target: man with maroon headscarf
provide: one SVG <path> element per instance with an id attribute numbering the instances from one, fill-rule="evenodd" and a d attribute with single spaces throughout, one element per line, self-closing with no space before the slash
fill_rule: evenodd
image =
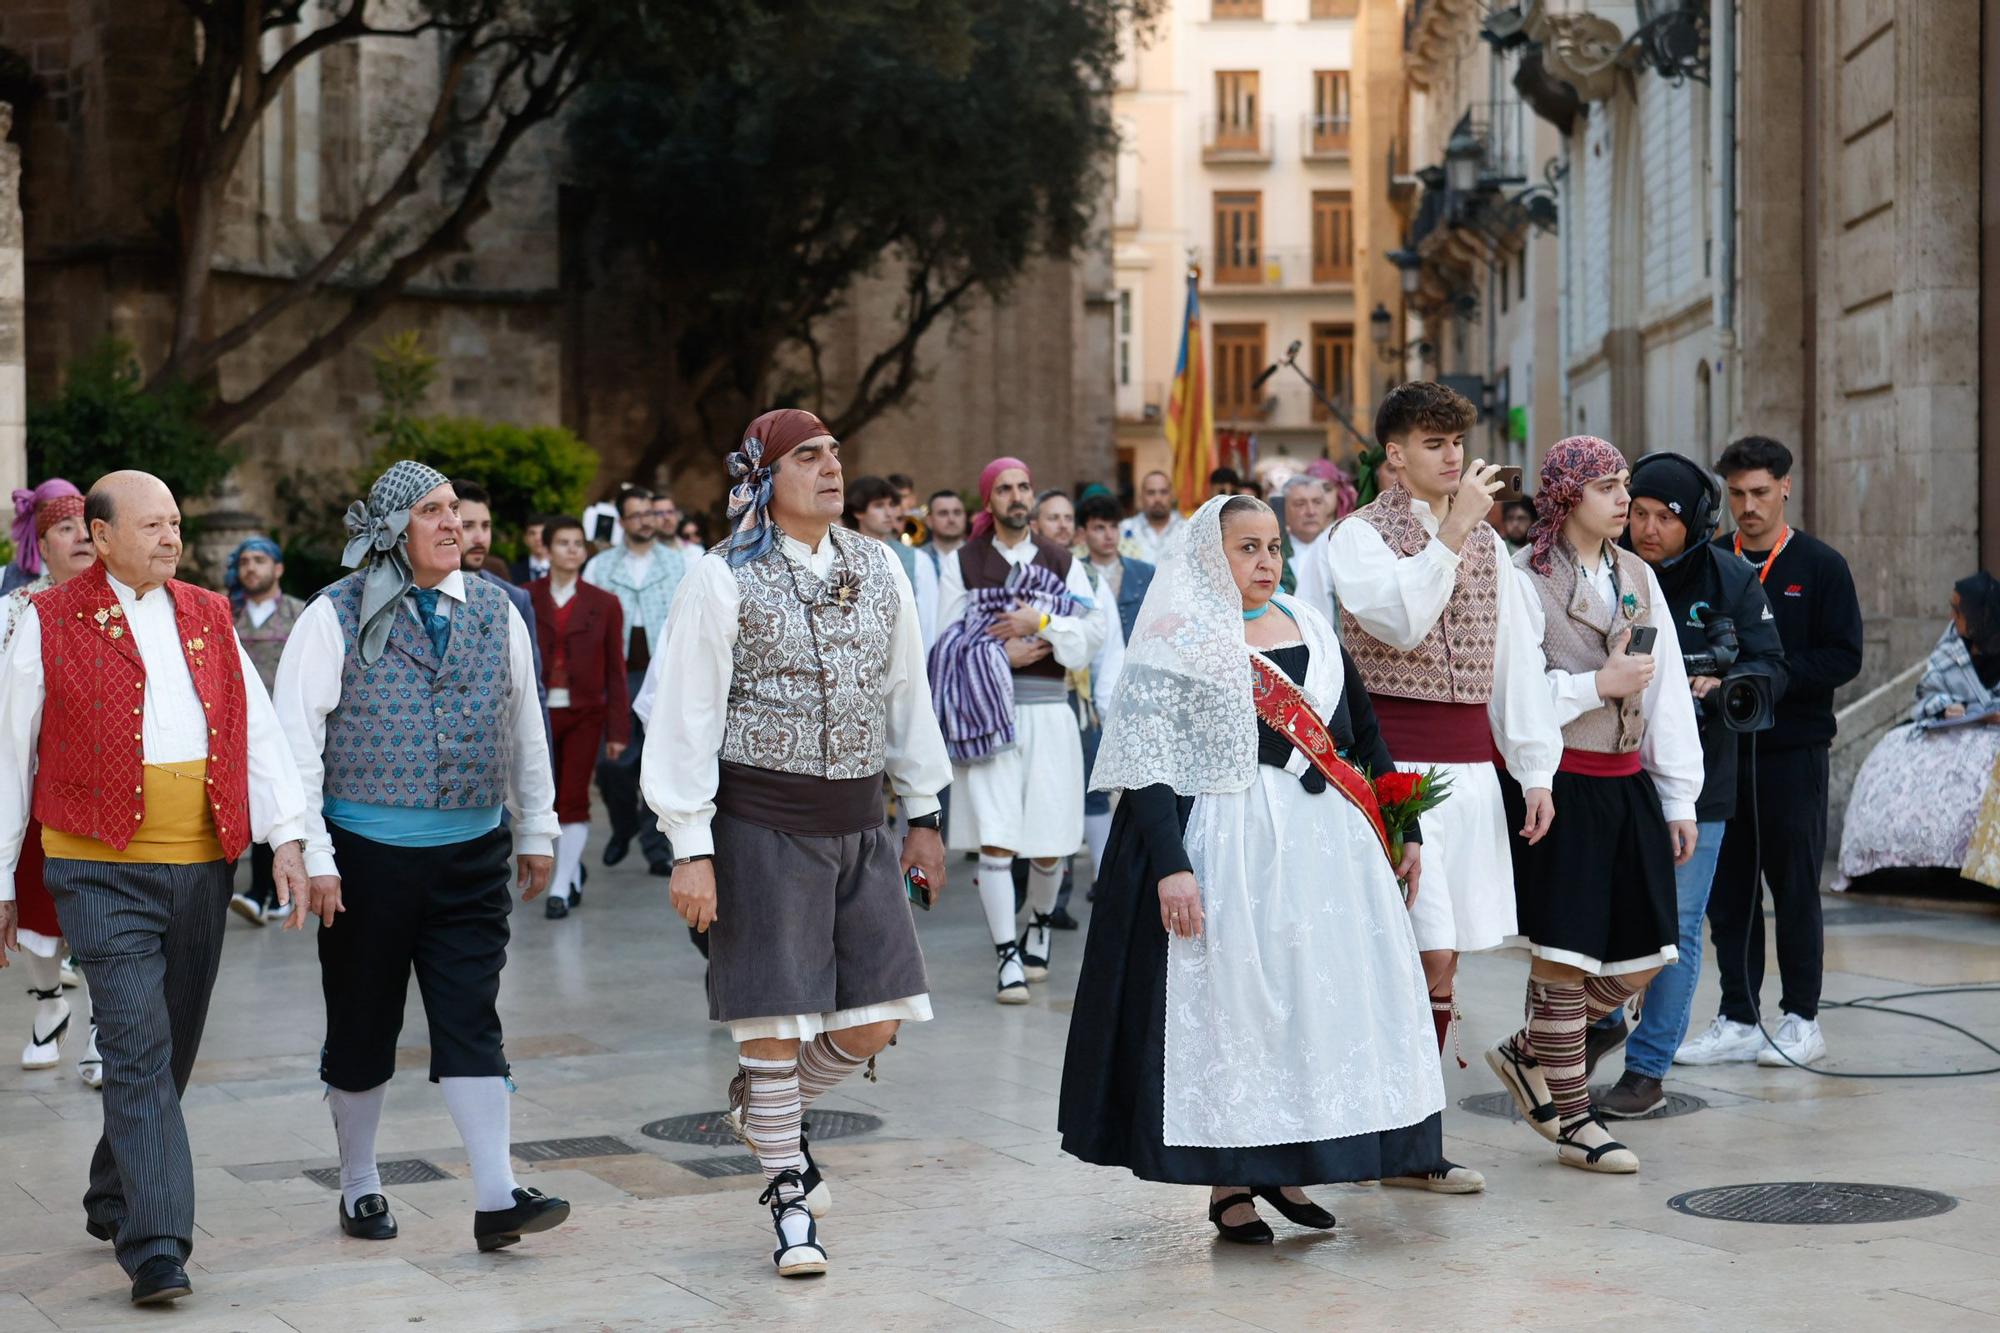
<path id="1" fill-rule="evenodd" d="M 709 934 L 709 1010 L 740 1046 L 739 1070 L 730 1087 L 732 1119 L 761 1162 L 777 1238 L 773 1261 L 786 1278 L 825 1273 L 828 1261 L 813 1220 L 827 1211 L 830 1197 L 806 1146 L 802 1116 L 811 1103 L 886 1047 L 902 1023 L 931 1018 L 926 975 L 909 902 L 943 889 L 938 794 L 951 775 L 929 696 L 915 596 L 886 545 L 838 526 L 844 492 L 838 441 L 811 413 L 787 408 L 755 418 L 729 460 L 731 537 L 694 564 L 678 593 L 660 652 L 660 670 L 676 689 L 675 707 L 654 713 L 641 764 L 642 791 L 674 846 L 671 905 L 693 929 Z M 884 773 L 897 794 L 909 830 L 899 846 L 885 820 Z"/>
<path id="2" fill-rule="evenodd" d="M 1084 770 L 1080 731 L 1068 704 L 1066 671 L 1087 668 L 1114 624 L 1115 602 L 1096 598 L 1082 563 L 1029 529 L 1035 489 L 1026 464 L 1003 456 L 988 464 L 979 478 L 982 505 L 970 538 L 939 571 L 938 636 L 930 657 L 933 690 L 954 768 L 950 847 L 980 852 L 978 885 L 998 961 L 996 1000 L 1006 1005 L 1028 1002 L 1028 982 L 1046 979 L 1063 861 L 1083 845 Z M 1011 864 L 1018 855 L 1030 858 L 1027 930 L 1018 936 Z"/>

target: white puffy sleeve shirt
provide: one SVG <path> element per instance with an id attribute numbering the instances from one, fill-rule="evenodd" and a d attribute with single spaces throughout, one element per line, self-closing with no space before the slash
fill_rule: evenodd
<path id="1" fill-rule="evenodd" d="M 1053 616 L 1038 636 L 1050 643 L 1054 660 L 1066 670 L 1079 670 L 1091 665 L 1116 615 L 1115 599 L 1107 598 L 1110 620 L 1105 615 L 1096 592 L 1092 589 L 1084 560 L 1072 559 L 1066 580 L 1067 590 L 1087 608 L 1077 616 Z M 939 634 L 962 617 L 968 600 L 960 560 L 949 556 L 944 560 L 939 582 L 939 604 L 935 627 Z M 1032 563 L 1038 551 L 1033 541 L 1025 538 L 1011 547 L 997 541 L 993 544 L 1009 565 L 1018 567 Z"/>
<path id="2" fill-rule="evenodd" d="M 647 727 L 641 764 L 641 792 L 678 857 L 713 854 L 712 825 L 739 621 L 740 593 L 735 575 L 722 554 L 712 553 L 702 558 L 678 589 L 655 666 L 675 687 L 671 698 L 656 699 Z M 951 780 L 951 767 L 932 705 L 922 634 L 913 591 L 898 562 L 890 560 L 901 603 L 886 681 L 885 767 L 906 816 L 919 818 L 939 810 L 938 794 Z M 824 538 L 816 551 L 781 533 L 778 544 L 783 555 L 823 579 L 831 573 L 835 555 L 833 541 Z"/>

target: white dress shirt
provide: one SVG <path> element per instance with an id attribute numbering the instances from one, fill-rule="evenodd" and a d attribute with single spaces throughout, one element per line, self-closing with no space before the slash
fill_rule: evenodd
<path id="1" fill-rule="evenodd" d="M 1121 526 L 1121 539 L 1137 543 L 1139 550 L 1138 558 L 1157 566 L 1163 561 L 1167 541 L 1177 533 L 1186 521 L 1178 512 L 1170 513 L 1165 529 L 1155 529 L 1150 520 L 1143 513 L 1127 520 Z"/>
<path id="2" fill-rule="evenodd" d="M 143 763 L 157 765 L 208 759 L 209 722 L 186 662 L 172 596 L 161 586 L 143 596 L 106 573 L 145 669 L 142 727 Z M 33 778 L 45 693 L 39 611 L 31 606 L 20 621 L 0 675 L 0 745 L 8 762 L 0 763 L 0 902 L 15 898 L 14 874 L 32 809 Z M 297 768 L 258 672 L 239 642 L 237 648 L 247 707 L 247 766 L 252 840 L 276 846 L 305 837 L 307 803 Z"/>
<path id="3" fill-rule="evenodd" d="M 244 609 L 253 627 L 262 628 L 277 611 L 281 602 L 281 595 L 274 590 L 271 596 L 263 599 L 245 598 Z"/>
<path id="4" fill-rule="evenodd" d="M 925 547 L 915 548 L 913 588 L 922 642 L 927 652 L 935 641 L 940 571 L 943 561 L 950 558 Z"/>
<path id="5" fill-rule="evenodd" d="M 1412 500 L 1412 510 L 1433 538 L 1421 552 L 1405 559 L 1389 548 L 1378 531 L 1365 521 L 1343 520 L 1327 540 L 1326 565 L 1342 611 L 1353 616 L 1371 636 L 1400 651 L 1413 651 L 1437 624 L 1453 592 L 1461 557 L 1436 537 L 1440 521 L 1427 503 Z M 1494 542 L 1498 590 L 1493 691 L 1487 710 L 1496 743 L 1511 775 L 1526 789 L 1549 788 L 1562 754 L 1561 722 L 1547 689 L 1539 614 L 1539 597 L 1509 560 L 1495 535 L 1485 529 L 1467 540 Z"/>
<path id="6" fill-rule="evenodd" d="M 740 588 L 724 554 L 712 553 L 702 557 L 681 583 L 653 667 L 671 677 L 677 689 L 676 707 L 646 729 L 641 765 L 641 791 L 679 858 L 713 853 L 712 824 L 740 616 Z M 885 768 L 906 817 L 923 817 L 940 809 L 937 795 L 951 780 L 951 767 L 932 704 L 920 627 L 911 584 L 890 552 L 888 562 L 896 582 L 900 608 L 885 683 Z M 823 580 L 831 574 L 836 554 L 833 539 L 824 536 L 815 550 L 781 532 L 777 544 L 782 555 Z M 650 718 L 654 708 L 649 670 L 642 718 Z"/>
<path id="7" fill-rule="evenodd" d="M 291 746 L 304 789 L 307 872 L 314 876 L 339 875 L 323 813 L 326 719 L 340 704 L 347 639 L 331 599 L 322 597 L 309 604 L 296 623 L 279 664 L 275 697 L 276 712 Z M 554 810 L 554 782 L 538 694 L 533 642 L 522 617 L 508 603 L 510 690 L 503 723 L 511 733 L 506 802 L 517 855 L 551 856 L 558 826 Z M 467 596 L 462 573 L 452 570 L 439 585 L 438 612 L 454 618 Z M 404 613 L 420 620 L 413 597 L 402 598 Z"/>
<path id="8" fill-rule="evenodd" d="M 1647 622 L 1658 631 L 1654 653 L 1657 668 L 1641 699 L 1646 728 L 1639 751 L 1642 767 L 1653 776 L 1666 820 L 1695 822 L 1695 810 L 1706 772 L 1697 721 L 1670 607 L 1651 567 L 1645 569 L 1650 605 Z M 1550 668 L 1546 672 L 1558 724 L 1566 724 L 1606 702 L 1598 694 L 1594 671 L 1574 673 Z M 1588 580 L 1605 605 L 1615 607 L 1621 599 L 1608 566 L 1600 559 L 1595 570 L 1580 570 L 1579 577 Z M 1539 643 L 1546 623 L 1539 594 L 1526 598 Z M 1514 560 L 1524 577 L 1531 548 L 1524 548 Z"/>
<path id="9" fill-rule="evenodd" d="M 1328 551 L 1332 529 L 1330 525 L 1309 541 L 1303 543 L 1293 536 L 1292 567 L 1295 579 L 1294 597 L 1329 619 L 1329 624 L 1338 632 L 1338 622 L 1328 564 Z"/>
<path id="10" fill-rule="evenodd" d="M 1067 590 L 1089 609 L 1079 616 L 1054 616 L 1038 636 L 1051 644 L 1054 660 L 1068 671 L 1091 666 L 1117 613 L 1114 597 L 1099 597 L 1092 587 L 1083 559 L 1072 559 L 1066 580 Z M 949 557 L 941 570 L 937 629 L 940 634 L 962 617 L 968 600 L 960 560 Z M 1038 552 L 1034 542 L 1026 535 L 1011 548 L 1000 541 L 996 531 L 994 546 L 1008 564 L 1017 567 L 1032 564 Z"/>

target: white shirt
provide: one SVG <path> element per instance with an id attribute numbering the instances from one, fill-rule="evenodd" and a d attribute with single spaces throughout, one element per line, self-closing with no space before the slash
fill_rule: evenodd
<path id="1" fill-rule="evenodd" d="M 1068 671 L 1091 666 L 1117 613 L 1114 598 L 1097 596 L 1090 583 L 1084 560 L 1072 558 L 1066 580 L 1068 591 L 1090 609 L 1080 616 L 1052 616 L 1049 625 L 1037 636 L 1051 643 L 1054 660 Z M 960 560 L 948 557 L 941 570 L 937 629 L 940 634 L 962 616 L 968 600 Z M 1008 564 L 1016 567 L 1031 564 L 1038 553 L 1034 542 L 1026 535 L 1011 548 L 1000 541 L 996 532 L 994 546 Z"/>
<path id="2" fill-rule="evenodd" d="M 155 765 L 207 759 L 209 723 L 186 662 L 171 595 L 161 586 L 142 596 L 106 573 L 145 670 L 142 724 L 142 762 Z M 39 612 L 31 606 L 22 617 L 0 674 L 0 748 L 8 762 L 0 763 L 0 902 L 15 898 L 14 874 L 32 809 L 33 775 L 46 691 Z M 276 846 L 305 837 L 306 800 L 298 770 L 258 673 L 238 641 L 238 655 L 247 704 L 249 802 L 252 840 Z"/>
<path id="3" fill-rule="evenodd" d="M 919 546 L 915 551 L 913 589 L 922 642 L 927 652 L 935 641 L 938 598 L 939 571 L 944 560 L 951 558 Z"/>
<path id="4" fill-rule="evenodd" d="M 1127 520 L 1121 526 L 1121 539 L 1137 542 L 1140 549 L 1140 558 L 1157 566 L 1161 563 L 1167 541 L 1176 534 L 1186 521 L 1178 512 L 1172 512 L 1164 529 L 1156 530 L 1150 520 L 1143 513 Z"/>
<path id="5" fill-rule="evenodd" d="M 1412 510 L 1433 539 L 1415 556 L 1400 558 L 1370 524 L 1350 518 L 1340 523 L 1327 540 L 1326 566 L 1341 607 L 1372 636 L 1398 651 L 1413 651 L 1440 620 L 1453 590 L 1461 557 L 1436 537 L 1440 522 L 1428 504 L 1413 500 Z M 1498 590 L 1493 691 L 1487 709 L 1496 744 L 1508 768 L 1525 789 L 1549 788 L 1562 754 L 1561 723 L 1545 682 L 1541 619 L 1529 613 L 1538 609 L 1539 599 L 1490 532 L 1480 532 L 1467 541 L 1494 541 Z"/>
<path id="6" fill-rule="evenodd" d="M 1697 721 L 1670 608 L 1650 566 L 1645 571 L 1650 602 L 1649 624 L 1657 630 L 1654 655 L 1657 666 L 1640 704 L 1646 724 L 1639 752 L 1642 767 L 1653 776 L 1666 820 L 1695 822 L 1696 806 L 1704 781 L 1705 769 Z M 1606 702 L 1598 694 L 1594 672 L 1572 673 L 1551 668 L 1546 671 L 1559 725 L 1568 723 Z M 1608 567 L 1600 558 L 1596 571 L 1580 571 L 1607 606 L 1616 606 L 1620 599 Z M 1526 598 L 1538 643 L 1546 624 L 1539 594 Z M 1514 562 L 1524 576 L 1531 547 L 1518 552 Z"/>
<path id="7" fill-rule="evenodd" d="M 1310 541 L 1302 542 L 1293 536 L 1292 568 L 1295 578 L 1294 597 L 1326 616 L 1337 633 L 1338 625 L 1327 553 L 1332 529 L 1330 525 Z"/>
<path id="8" fill-rule="evenodd" d="M 700 560 L 678 588 L 659 651 L 640 690 L 642 725 L 646 725 L 640 780 L 642 793 L 679 858 L 713 853 L 712 823 L 739 625 L 740 588 L 724 554 L 710 553 Z M 885 683 L 885 768 L 906 817 L 923 817 L 941 808 L 936 795 L 951 781 L 951 766 L 932 706 L 914 594 L 892 552 L 888 561 L 896 581 L 900 607 Z M 777 545 L 783 556 L 823 579 L 832 572 L 836 551 L 829 536 L 815 550 L 780 531 Z M 678 706 L 652 726 L 654 671 L 664 672 L 676 682 Z"/>
<path id="9" fill-rule="evenodd" d="M 244 607 L 253 628 L 261 628 L 268 622 L 278 609 L 281 598 L 275 593 L 264 600 L 246 599 Z"/>
<path id="10" fill-rule="evenodd" d="M 340 705 L 346 638 L 332 600 L 322 597 L 309 604 L 291 632 L 278 668 L 274 703 L 290 745 L 304 789 L 307 872 L 312 876 L 339 875 L 322 812 L 326 717 Z M 558 827 L 553 807 L 554 783 L 538 695 L 532 639 L 520 614 L 508 603 L 510 689 L 504 722 L 512 734 L 506 801 L 517 855 L 551 856 Z M 452 570 L 439 585 L 438 611 L 451 618 L 467 599 L 462 573 Z M 401 599 L 406 613 L 418 619 L 414 598 Z"/>

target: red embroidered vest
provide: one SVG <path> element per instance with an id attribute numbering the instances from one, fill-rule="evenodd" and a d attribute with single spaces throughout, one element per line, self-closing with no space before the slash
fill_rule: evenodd
<path id="1" fill-rule="evenodd" d="M 1341 639 L 1371 695 L 1380 694 L 1433 702 L 1485 705 L 1492 696 L 1498 620 L 1498 537 L 1484 522 L 1465 545 L 1451 595 L 1439 620 L 1415 649 L 1405 652 L 1373 638 L 1349 612 L 1342 611 Z M 1421 554 L 1433 537 L 1412 511 L 1410 493 L 1398 485 L 1347 518 L 1373 527 L 1400 560 Z"/>
<path id="2" fill-rule="evenodd" d="M 45 694 L 32 813 L 44 826 L 124 850 L 143 821 L 143 715 L 146 671 L 124 614 L 100 564 L 35 597 L 41 627 Z M 175 579 L 164 585 L 173 602 L 186 664 L 209 719 L 209 807 L 226 859 L 233 863 L 248 845 L 250 833 L 247 750 L 247 699 L 228 598 Z"/>

